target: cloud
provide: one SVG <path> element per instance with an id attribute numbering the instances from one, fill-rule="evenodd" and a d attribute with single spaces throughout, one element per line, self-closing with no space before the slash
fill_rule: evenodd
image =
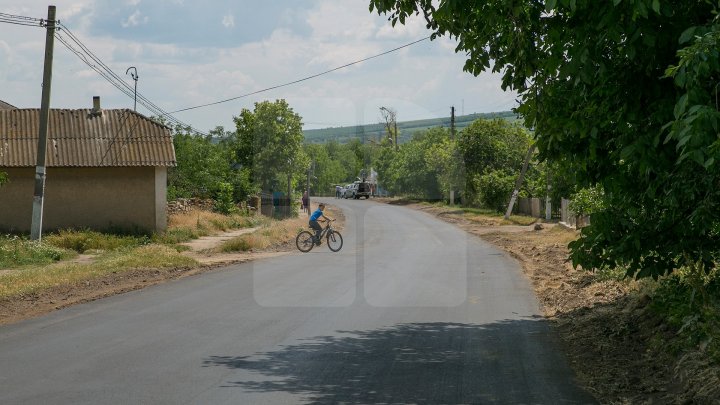
<path id="1" fill-rule="evenodd" d="M 141 24 L 145 24 L 149 21 L 149 17 L 145 16 L 143 17 L 141 12 L 139 10 L 135 10 L 135 12 L 131 15 L 124 21 L 121 22 L 121 27 L 126 28 L 133 26 L 137 26 Z"/>
<path id="2" fill-rule="evenodd" d="M 234 17 L 232 14 L 227 15 L 223 16 L 222 21 L 222 25 L 226 28 L 231 28 L 235 26 L 235 22 Z"/>

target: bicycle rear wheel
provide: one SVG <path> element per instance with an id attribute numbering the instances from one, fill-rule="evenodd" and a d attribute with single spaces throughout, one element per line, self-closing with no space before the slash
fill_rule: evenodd
<path id="1" fill-rule="evenodd" d="M 342 248 L 343 244 L 343 240 L 342 236 L 339 232 L 335 231 L 330 231 L 327 236 L 327 244 L 330 250 L 334 252 L 338 251 Z"/>
<path id="2" fill-rule="evenodd" d="M 296 245 L 298 249 L 302 252 L 308 252 L 313 249 L 314 243 L 314 236 L 311 232 L 307 231 L 302 231 L 297 235 L 296 240 Z"/>

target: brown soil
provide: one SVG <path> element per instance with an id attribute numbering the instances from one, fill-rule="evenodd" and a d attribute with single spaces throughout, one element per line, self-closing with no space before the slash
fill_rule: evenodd
<path id="1" fill-rule="evenodd" d="M 651 337 L 669 333 L 660 320 L 645 310 L 651 298 L 639 292 L 637 284 L 611 280 L 602 280 L 594 274 L 572 268 L 566 261 L 568 256 L 567 243 L 577 237 L 576 232 L 551 223 L 542 223 L 542 229 L 536 230 L 535 225 L 525 226 L 499 225 L 499 220 L 461 215 L 459 210 L 408 203 L 403 205 L 435 215 L 505 250 L 522 263 L 525 273 L 532 283 L 545 314 L 556 327 L 568 358 L 582 385 L 604 404 L 691 404 L 720 403 L 720 369 L 715 365 L 710 365 L 700 352 L 687 354 L 681 360 L 651 349 L 649 343 Z M 248 230 L 239 230 L 232 233 L 203 238 L 186 244 L 192 249 L 186 253 L 203 264 L 199 268 L 185 269 L 139 270 L 114 274 L 80 284 L 58 288 L 10 301 L 0 301 L 0 324 L 7 324 L 69 306 L 179 278 L 199 274 L 223 265 L 288 253 L 295 250 L 294 241 L 284 241 L 261 251 L 227 254 L 213 253 L 211 249 L 232 236 Z M 329 216 L 338 218 L 339 230 L 343 221 L 340 213 L 330 209 Z M 307 218 L 302 215 L 298 223 L 304 225 Z"/>

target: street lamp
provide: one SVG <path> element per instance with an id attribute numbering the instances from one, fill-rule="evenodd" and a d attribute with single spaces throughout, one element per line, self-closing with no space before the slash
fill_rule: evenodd
<path id="1" fill-rule="evenodd" d="M 135 71 L 130 73 L 131 76 L 135 83 L 134 84 L 134 111 L 136 111 L 137 97 L 137 82 L 139 78 L 138 73 L 137 75 L 137 70 L 133 65 L 126 70 L 126 76 L 131 69 Z"/>

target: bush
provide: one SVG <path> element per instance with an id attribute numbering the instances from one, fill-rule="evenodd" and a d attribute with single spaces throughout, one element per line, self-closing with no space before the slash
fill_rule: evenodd
<path id="1" fill-rule="evenodd" d="M 682 268 L 676 273 L 662 280 L 655 291 L 651 307 L 674 330 L 673 339 L 669 341 L 663 339 L 663 343 L 671 353 L 677 353 L 690 349 L 699 349 L 704 350 L 713 362 L 720 362 L 720 275 L 717 270 L 703 275 L 703 280 L 698 284 L 697 277 L 687 268 Z"/>
<path id="2" fill-rule="evenodd" d="M 234 193 L 234 189 L 231 183 L 223 182 L 218 183 L 216 193 L 215 191 L 214 205 L 217 212 L 228 215 L 238 212 L 238 208 L 235 204 L 233 193 Z"/>
<path id="3" fill-rule="evenodd" d="M 579 216 L 587 216 L 599 211 L 604 207 L 604 192 L 600 186 L 596 186 L 594 187 L 581 189 L 574 194 L 570 203 L 569 209 Z"/>
<path id="4" fill-rule="evenodd" d="M 25 265 L 34 264 L 46 264 L 72 257 L 75 253 L 71 251 L 53 246 L 46 243 L 42 243 L 28 240 L 15 236 L 11 237 L 0 237 L 0 268 L 12 268 Z"/>
<path id="5" fill-rule="evenodd" d="M 505 210 L 513 190 L 516 176 L 500 170 L 496 170 L 480 175 L 473 176 L 473 187 L 477 194 L 477 198 L 482 206 L 501 212 Z"/>

